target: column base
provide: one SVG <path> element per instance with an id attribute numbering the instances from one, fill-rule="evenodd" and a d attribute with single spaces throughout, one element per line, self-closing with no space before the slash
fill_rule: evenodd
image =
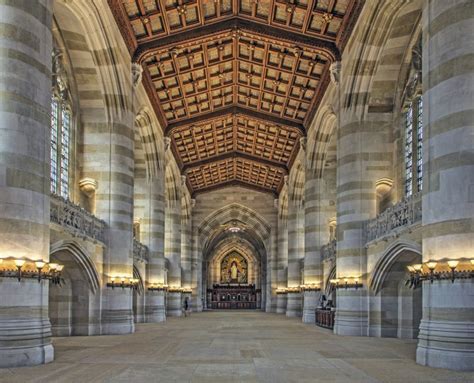
<path id="1" fill-rule="evenodd" d="M 277 297 L 277 304 L 276 313 L 279 314 L 286 314 L 287 304 L 287 294 L 278 294 Z"/>
<path id="2" fill-rule="evenodd" d="M 315 312 L 319 299 L 320 295 L 320 291 L 305 291 L 304 294 L 303 318 L 303 323 L 315 324 L 316 318 Z"/>
<path id="3" fill-rule="evenodd" d="M 145 298 L 145 314 L 144 323 L 158 323 L 166 321 L 166 311 L 164 301 L 165 303 L 165 291 L 147 291 Z"/>
<path id="4" fill-rule="evenodd" d="M 416 362 L 421 365 L 438 368 L 442 368 L 461 371 L 474 371 L 474 322 L 435 321 L 433 320 L 422 320 L 420 325 L 419 340 L 416 355 Z"/>
<path id="5" fill-rule="evenodd" d="M 114 288 L 115 289 L 107 288 L 104 292 L 104 308 L 102 312 L 101 331 L 102 335 L 116 335 L 133 333 L 135 330 L 132 306 L 132 293 L 130 289 Z"/>
<path id="6" fill-rule="evenodd" d="M 166 315 L 170 317 L 181 317 L 182 315 L 182 309 L 183 311 L 181 300 L 182 293 L 180 292 L 168 292 L 167 297 L 167 306 Z"/>
<path id="7" fill-rule="evenodd" d="M 288 292 L 287 295 L 287 303 L 286 316 L 289 317 L 296 317 L 301 318 L 302 316 L 302 302 L 303 298 L 301 292 Z"/>
<path id="8" fill-rule="evenodd" d="M 49 282 L 44 280 L 39 283 L 33 279 L 18 280 L 11 278 L 1 278 L 0 283 L 0 368 L 31 366 L 48 363 L 54 360 L 54 351 L 51 341 L 51 326 L 48 316 L 48 300 Z"/>

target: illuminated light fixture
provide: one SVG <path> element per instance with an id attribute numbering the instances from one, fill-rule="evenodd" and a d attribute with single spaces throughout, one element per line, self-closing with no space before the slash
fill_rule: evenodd
<path id="1" fill-rule="evenodd" d="M 130 278 L 128 278 L 128 282 L 126 282 L 127 278 L 125 277 L 121 277 L 113 276 L 110 278 L 110 282 L 107 283 L 107 287 L 111 287 L 113 290 L 115 287 L 119 287 L 123 289 L 127 288 L 134 289 L 138 289 L 138 279 Z M 121 283 L 116 283 L 117 279 L 119 279 Z"/>
<path id="2" fill-rule="evenodd" d="M 159 283 L 161 284 L 152 284 L 152 285 L 148 287 L 148 291 L 166 291 L 168 287 L 167 285 L 163 284 Z"/>
<path id="3" fill-rule="evenodd" d="M 276 294 L 278 295 L 283 294 L 287 294 L 287 289 L 285 288 L 279 288 L 276 290 Z"/>
<path id="4" fill-rule="evenodd" d="M 424 263 L 430 272 L 425 272 L 423 269 L 423 264 L 419 264 L 408 266 L 407 267 L 411 277 L 406 281 L 406 285 L 415 289 L 420 286 L 423 281 L 428 280 L 432 283 L 436 280 L 451 280 L 452 284 L 457 279 L 468 279 L 474 277 L 474 268 L 472 267 L 468 270 L 457 270 L 460 262 L 459 260 L 447 260 L 449 261 L 441 262 L 431 261 Z M 469 265 L 474 266 L 472 258 Z M 446 265 L 451 270 L 446 272 Z"/>
<path id="5" fill-rule="evenodd" d="M 43 261 L 36 261 L 24 259 L 13 259 L 0 259 L 0 277 L 17 278 L 19 282 L 23 279 L 37 279 L 39 283 L 43 279 L 49 279 L 54 284 L 60 285 L 61 280 L 60 273 L 54 269 L 49 268 L 47 272 L 43 271 L 47 265 L 49 264 Z M 9 269 L 5 264 L 9 263 L 14 264 L 16 269 Z M 35 265 L 35 269 L 29 269 L 25 266 L 29 264 Z M 55 264 L 56 268 L 60 266 L 60 272 L 64 266 Z"/>
<path id="6" fill-rule="evenodd" d="M 339 278 L 330 280 L 330 283 L 333 284 L 336 289 L 346 289 L 353 288 L 357 290 L 359 288 L 363 287 L 363 283 L 359 283 L 359 277 L 352 277 L 348 276 L 343 278 L 344 283 L 340 283 L 340 279 Z"/>
<path id="7" fill-rule="evenodd" d="M 237 227 L 231 226 L 233 227 L 229 227 L 228 230 L 229 232 L 233 233 L 237 233 L 243 230 L 239 227 Z"/>
<path id="8" fill-rule="evenodd" d="M 313 292 L 321 291 L 319 284 L 313 283 L 311 284 L 305 284 L 301 286 L 300 286 L 302 291 L 315 291 Z"/>

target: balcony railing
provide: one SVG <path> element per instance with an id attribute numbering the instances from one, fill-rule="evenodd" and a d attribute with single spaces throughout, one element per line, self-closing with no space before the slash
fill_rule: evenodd
<path id="1" fill-rule="evenodd" d="M 133 238 L 133 255 L 134 259 L 141 261 L 148 262 L 149 260 L 149 251 L 148 247 L 137 240 Z"/>
<path id="2" fill-rule="evenodd" d="M 336 238 L 327 244 L 322 246 L 321 249 L 321 257 L 323 261 L 331 260 L 331 259 L 335 260 L 336 256 L 337 242 Z"/>
<path id="3" fill-rule="evenodd" d="M 68 200 L 54 194 L 51 194 L 50 199 L 50 221 L 61 226 L 71 233 L 74 236 L 87 237 L 103 242 L 105 241 L 105 222 L 96 217 L 84 209 Z"/>
<path id="4" fill-rule="evenodd" d="M 404 228 L 411 226 L 421 221 L 422 216 L 421 199 L 421 192 L 412 196 L 405 198 L 398 203 L 382 212 L 381 214 L 374 219 L 367 221 L 365 225 L 366 238 L 367 242 L 387 236 L 400 231 Z"/>

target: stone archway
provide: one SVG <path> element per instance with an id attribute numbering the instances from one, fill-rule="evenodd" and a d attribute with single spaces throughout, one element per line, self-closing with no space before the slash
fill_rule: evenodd
<path id="1" fill-rule="evenodd" d="M 100 279 L 95 266 L 85 249 L 74 241 L 61 241 L 51 246 L 50 261 L 65 265 L 62 275 L 64 282 L 59 286 L 51 285 L 49 291 L 49 313 L 53 336 L 93 335 L 100 334 Z"/>

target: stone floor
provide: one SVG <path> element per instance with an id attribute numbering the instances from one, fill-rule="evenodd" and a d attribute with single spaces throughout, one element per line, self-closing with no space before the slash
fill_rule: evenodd
<path id="1" fill-rule="evenodd" d="M 165 324 L 143 324 L 137 326 L 137 331 L 134 335 L 58 338 L 54 340 L 56 360 L 52 363 L 38 367 L 0 370 L 0 382 L 117 382 L 298 382 L 354 383 L 391 382 L 417 383 L 424 382 L 474 382 L 474 374 L 427 368 L 416 365 L 414 361 L 416 342 L 402 340 L 335 336 L 329 331 L 278 315 L 253 312 L 222 311 L 194 314 L 189 318 L 170 318 Z"/>

